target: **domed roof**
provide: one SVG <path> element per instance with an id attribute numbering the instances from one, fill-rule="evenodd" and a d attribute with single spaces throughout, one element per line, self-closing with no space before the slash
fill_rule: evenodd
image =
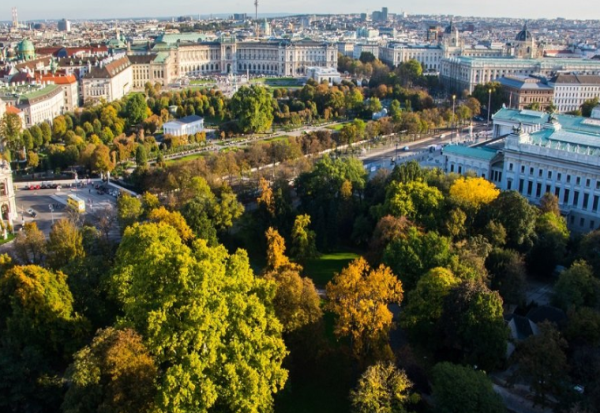
<path id="1" fill-rule="evenodd" d="M 533 36 L 529 30 L 527 28 L 527 24 L 525 23 L 522 30 L 518 33 L 515 39 L 517 41 L 529 41 L 533 40 Z"/>
<path id="2" fill-rule="evenodd" d="M 16 50 L 18 51 L 16 52 L 34 52 L 35 48 L 32 42 L 28 39 L 23 39 L 17 46 Z"/>

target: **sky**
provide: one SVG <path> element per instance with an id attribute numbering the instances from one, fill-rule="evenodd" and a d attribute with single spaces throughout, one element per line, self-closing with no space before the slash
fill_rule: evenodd
<path id="1" fill-rule="evenodd" d="M 399 13 L 404 11 L 410 14 L 441 14 L 462 16 L 505 17 L 525 18 L 529 19 L 562 17 L 572 19 L 600 19 L 600 8 L 597 0 L 578 0 L 575 7 L 568 1 L 550 0 L 506 0 L 492 2 L 488 0 L 431 0 L 419 2 L 404 2 L 392 1 L 388 3 L 363 0 L 303 0 L 297 1 L 259 0 L 259 13 L 284 13 L 303 14 L 307 13 L 330 14 L 339 14 L 369 12 L 387 6 L 390 13 Z M 253 0 L 222 0 L 218 1 L 204 0 L 189 1 L 185 0 L 145 0 L 141 1 L 121 0 L 82 1 L 78 0 L 61 0 L 57 1 L 39 0 L 29 0 L 24 3 L 9 0 L 0 5 L 0 21 L 11 21 L 11 7 L 17 6 L 20 21 L 67 18 L 72 19 L 98 19 L 136 17 L 166 17 L 186 15 L 199 15 L 245 13 L 254 14 Z"/>

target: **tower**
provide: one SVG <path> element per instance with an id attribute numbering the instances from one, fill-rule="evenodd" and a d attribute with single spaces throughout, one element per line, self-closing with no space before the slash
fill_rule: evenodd
<path id="1" fill-rule="evenodd" d="M 258 20 L 258 6 L 259 4 L 258 0 L 256 0 L 254 1 L 255 11 L 255 20 Z"/>
<path id="2" fill-rule="evenodd" d="M 19 27 L 18 22 L 18 14 L 17 9 L 18 8 L 14 7 L 12 9 L 12 27 L 13 29 L 17 29 Z"/>

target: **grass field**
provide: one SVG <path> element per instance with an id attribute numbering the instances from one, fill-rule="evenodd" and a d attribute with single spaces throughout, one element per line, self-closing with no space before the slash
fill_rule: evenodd
<path id="1" fill-rule="evenodd" d="M 344 124 L 336 124 L 334 125 L 330 125 L 326 126 L 326 129 L 328 129 L 336 131 L 340 131 L 344 126 Z"/>
<path id="2" fill-rule="evenodd" d="M 7 238 L 6 240 L 2 239 L 0 239 L 0 245 L 6 244 L 7 243 L 13 240 L 16 236 L 13 234 L 9 234 L 11 233 L 7 234 Z"/>
<path id="3" fill-rule="evenodd" d="M 278 136 L 260 141 L 260 143 L 271 143 L 281 141 L 287 141 L 289 138 L 289 136 L 285 135 L 280 135 L 282 136 Z"/>
<path id="4" fill-rule="evenodd" d="M 304 270 L 304 274 L 313 280 L 316 286 L 323 287 L 333 278 L 335 272 L 339 272 L 351 262 L 360 256 L 352 252 L 339 252 L 337 253 L 325 254 L 321 255 L 318 259 L 309 261 L 306 264 Z"/>
<path id="5" fill-rule="evenodd" d="M 194 154 L 179 158 L 175 159 L 166 160 L 165 162 L 167 165 L 176 163 L 189 161 L 197 159 L 206 155 L 205 153 L 198 153 Z"/>

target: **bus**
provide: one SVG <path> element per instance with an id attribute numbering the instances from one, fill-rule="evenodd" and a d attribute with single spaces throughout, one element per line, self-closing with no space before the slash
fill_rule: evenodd
<path id="1" fill-rule="evenodd" d="M 85 201 L 75 195 L 69 194 L 67 200 L 67 205 L 74 209 L 75 210 L 80 213 L 84 213 L 86 209 L 85 205 Z"/>

